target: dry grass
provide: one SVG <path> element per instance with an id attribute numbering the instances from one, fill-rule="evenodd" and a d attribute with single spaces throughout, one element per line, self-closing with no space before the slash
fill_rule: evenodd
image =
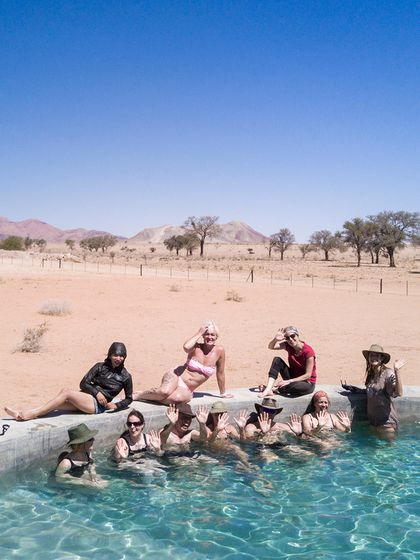
<path id="1" fill-rule="evenodd" d="M 179 292 L 181 291 L 181 287 L 178 285 L 172 285 L 169 287 L 169 291 L 172 292 Z"/>
<path id="2" fill-rule="evenodd" d="M 41 344 L 41 339 L 44 334 L 48 329 L 47 324 L 48 323 L 44 322 L 39 325 L 33 328 L 27 328 L 24 332 L 24 337 L 22 342 L 16 347 L 15 352 L 35 353 L 39 352 Z"/>
<path id="3" fill-rule="evenodd" d="M 241 302 L 243 301 L 243 297 L 242 297 L 235 291 L 232 290 L 227 292 L 226 299 L 228 301 Z"/>
<path id="4" fill-rule="evenodd" d="M 71 314 L 70 305 L 67 301 L 55 300 L 47 300 L 42 303 L 39 309 L 39 313 L 43 315 L 54 316 L 61 316 Z"/>

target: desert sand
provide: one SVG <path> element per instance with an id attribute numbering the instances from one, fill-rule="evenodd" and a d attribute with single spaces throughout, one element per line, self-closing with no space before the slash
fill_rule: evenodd
<path id="1" fill-rule="evenodd" d="M 325 263 L 315 259 L 303 262 L 297 258 L 274 263 L 261 260 L 254 263 L 257 271 L 266 269 L 265 281 L 251 283 L 243 281 L 253 260 L 194 261 L 196 270 L 224 271 L 224 275 L 196 278 L 160 276 L 161 272 L 140 277 L 137 273 L 130 275 L 115 267 L 98 272 L 92 264 L 91 271 L 50 268 L 12 263 L 9 257 L 0 264 L 1 321 L 0 330 L 0 352 L 2 364 L 2 406 L 31 407 L 47 400 L 64 387 L 77 388 L 82 377 L 95 362 L 103 360 L 112 341 L 124 341 L 128 347 L 127 369 L 132 373 L 135 389 L 144 389 L 157 384 L 166 370 L 186 361 L 182 345 L 206 320 L 213 319 L 222 331 L 219 341 L 226 349 L 226 388 L 252 387 L 265 380 L 268 368 L 275 353 L 266 346 L 279 327 L 291 324 L 299 328 L 302 338 L 316 350 L 319 383 L 336 384 L 342 379 L 361 385 L 364 377 L 364 361 L 361 352 L 373 343 L 381 343 L 394 359 L 401 357 L 407 361 L 402 373 L 404 384 L 418 385 L 417 371 L 420 360 L 420 275 L 408 274 L 415 264 L 412 255 L 409 261 L 400 264 L 397 270 L 371 266 L 366 261 L 361 269 L 356 269 L 352 260 Z M 39 353 L 14 352 L 26 328 L 38 325 L 48 322 Z M 71 312 L 62 316 L 44 316 L 39 313 L 40 305 L 49 300 L 67 302 Z M 390 285 L 398 280 L 399 288 L 392 293 L 379 294 L 377 288 L 380 276 Z M 278 278 L 292 274 L 303 282 L 270 282 L 269 272 L 273 267 Z M 354 281 L 358 277 L 375 289 L 355 292 Z M 200 389 L 218 395 L 216 379 L 210 379 Z M 244 273 L 228 281 L 227 265 Z M 240 301 L 227 300 L 228 292 L 234 292 Z M 156 267 L 168 266 L 157 254 Z M 406 295 L 403 287 L 410 279 L 410 295 Z M 311 275 L 316 277 L 315 286 L 311 285 Z"/>

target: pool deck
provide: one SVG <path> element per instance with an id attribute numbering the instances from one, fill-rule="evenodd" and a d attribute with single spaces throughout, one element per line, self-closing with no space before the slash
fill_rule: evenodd
<path id="1" fill-rule="evenodd" d="M 128 409 L 115 413 L 106 413 L 98 415 L 59 413 L 52 413 L 45 417 L 25 422 L 18 422 L 7 417 L 3 417 L 0 425 L 9 424 L 9 428 L 0 439 L 0 472 L 20 470 L 29 466 L 55 458 L 65 449 L 68 438 L 67 429 L 83 422 L 93 429 L 99 430 L 95 440 L 98 447 L 112 445 L 120 433 L 124 432 Z M 344 392 L 341 387 L 332 385 L 317 385 L 317 390 L 325 390 L 331 398 L 331 411 L 346 410 L 352 414 L 354 421 L 366 419 L 365 396 Z M 394 400 L 401 423 L 409 421 L 420 421 L 420 386 L 405 386 L 403 396 Z M 146 422 L 145 431 L 162 427 L 166 424 L 165 406 L 135 401 L 131 406 L 143 412 Z M 235 398 L 223 400 L 231 413 L 235 414 L 243 408 L 253 412 L 255 402 L 261 402 L 256 393 L 247 388 L 230 390 Z M 313 395 L 308 395 L 293 399 L 277 396 L 276 400 L 283 410 L 277 419 L 281 421 L 288 418 L 291 413 L 303 414 Z M 193 409 L 200 405 L 210 406 L 220 398 L 215 394 L 207 392 L 196 392 L 194 398 L 190 403 Z"/>

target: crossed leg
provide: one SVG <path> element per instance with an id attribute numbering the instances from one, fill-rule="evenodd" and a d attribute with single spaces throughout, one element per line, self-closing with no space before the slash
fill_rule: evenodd
<path id="1" fill-rule="evenodd" d="M 182 378 L 172 369 L 166 372 L 163 377 L 160 386 L 143 391 L 137 391 L 133 393 L 133 400 L 140 400 L 155 401 L 164 404 L 176 404 L 189 402 L 193 396 L 192 392 L 188 388 Z"/>

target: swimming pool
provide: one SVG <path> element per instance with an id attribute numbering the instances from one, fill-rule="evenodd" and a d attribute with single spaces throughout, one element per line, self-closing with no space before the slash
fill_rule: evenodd
<path id="1" fill-rule="evenodd" d="M 2 477 L 0 493 L 0 555 L 1 559 L 128 559 L 151 558 L 191 559 L 212 558 L 222 559 L 269 558 L 337 559 L 348 556 L 355 560 L 370 559 L 415 559 L 420 553 L 420 521 L 419 458 L 418 444 L 420 425 L 402 427 L 399 437 L 393 444 L 381 441 L 369 433 L 366 425 L 359 424 L 353 432 L 340 438 L 340 445 L 332 450 L 313 449 L 304 444 L 304 450 L 281 448 L 269 452 L 269 463 L 265 452 L 252 446 L 246 447 L 256 468 L 247 470 L 233 454 L 202 454 L 175 460 L 180 464 L 150 462 L 145 475 L 136 470 L 117 470 L 108 460 L 108 452 L 96 452 L 97 471 L 110 481 L 109 488 L 99 493 L 77 488 L 60 488 L 50 482 L 47 468 Z"/>

